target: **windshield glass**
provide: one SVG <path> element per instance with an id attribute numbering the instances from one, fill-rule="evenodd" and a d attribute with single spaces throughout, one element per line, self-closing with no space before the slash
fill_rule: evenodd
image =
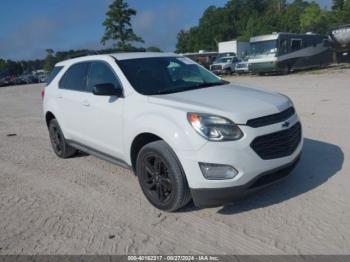
<path id="1" fill-rule="evenodd" d="M 226 84 L 226 82 L 222 80 L 207 70 L 197 64 L 188 58 L 180 57 L 156 57 L 154 58 L 144 58 L 121 60 L 117 63 L 129 81 L 136 91 L 144 95 L 169 94 L 171 93 L 182 92 L 195 89 Z"/>
<path id="2" fill-rule="evenodd" d="M 220 58 L 216 60 L 215 59 L 215 63 L 231 63 L 232 62 L 232 58 L 230 57 L 223 57 L 221 58 Z"/>
<path id="3" fill-rule="evenodd" d="M 268 55 L 275 55 L 277 52 L 277 40 L 272 40 L 268 41 L 256 42 L 251 43 L 251 56 Z"/>
<path id="4" fill-rule="evenodd" d="M 47 83 L 48 86 L 62 69 L 64 67 L 62 66 L 55 66 L 54 68 L 48 77 L 46 81 Z"/>

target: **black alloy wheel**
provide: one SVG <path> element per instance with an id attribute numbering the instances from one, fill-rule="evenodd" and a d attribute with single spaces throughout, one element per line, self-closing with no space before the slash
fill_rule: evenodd
<path id="1" fill-rule="evenodd" d="M 58 123 L 56 119 L 52 119 L 49 124 L 49 134 L 52 147 L 56 155 L 61 158 L 68 158 L 76 154 L 77 150 L 73 147 L 68 144 Z"/>
<path id="2" fill-rule="evenodd" d="M 139 152 L 136 164 L 136 173 L 138 177 L 141 188 L 148 201 L 157 208 L 167 211 L 174 211 L 186 205 L 191 199 L 190 191 L 187 182 L 185 174 L 177 157 L 172 149 L 165 142 L 160 140 L 145 145 Z"/>
<path id="3" fill-rule="evenodd" d="M 144 185 L 146 186 L 149 193 L 155 200 L 163 204 L 167 203 L 171 196 L 173 186 L 170 178 L 169 177 L 169 168 L 165 161 L 158 155 L 151 152 L 146 159 L 144 164 L 145 168 Z"/>

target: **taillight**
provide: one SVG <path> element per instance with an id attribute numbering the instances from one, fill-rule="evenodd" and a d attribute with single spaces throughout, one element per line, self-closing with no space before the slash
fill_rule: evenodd
<path id="1" fill-rule="evenodd" d="M 41 91 L 41 96 L 43 101 L 45 94 L 45 89 L 44 87 Z"/>

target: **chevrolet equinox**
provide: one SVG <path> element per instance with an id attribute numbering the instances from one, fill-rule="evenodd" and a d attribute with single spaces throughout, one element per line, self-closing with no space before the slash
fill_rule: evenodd
<path id="1" fill-rule="evenodd" d="M 138 178 L 140 186 L 145 196 L 151 204 L 160 209 L 168 211 L 175 211 L 193 200 L 195 205 L 205 207 L 223 205 L 281 179 L 289 174 L 298 162 L 303 143 L 302 127 L 292 101 L 284 95 L 225 81 L 191 60 L 180 55 L 169 53 L 122 53 L 81 57 L 61 62 L 56 65 L 48 80 L 48 84 L 42 92 L 44 113 L 53 150 L 59 158 L 68 158 L 74 156 L 78 151 L 85 152 L 118 165 L 132 169 Z"/>

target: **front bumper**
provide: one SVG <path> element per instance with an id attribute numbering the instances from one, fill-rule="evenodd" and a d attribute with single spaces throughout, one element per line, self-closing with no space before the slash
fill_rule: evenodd
<path id="1" fill-rule="evenodd" d="M 243 185 L 226 188 L 205 188 L 191 189 L 192 198 L 196 206 L 201 207 L 213 207 L 231 203 L 236 200 L 241 199 L 265 187 L 277 182 L 281 180 L 290 174 L 295 167 L 299 161 L 300 155 L 294 160 L 288 164 L 260 174 L 250 181 Z"/>
<path id="2" fill-rule="evenodd" d="M 220 203 L 227 199 L 231 201 L 236 196 L 245 195 L 252 183 L 261 176 L 268 174 L 284 167 L 290 166 L 300 156 L 303 146 L 303 135 L 301 129 L 301 139 L 294 152 L 287 156 L 274 159 L 264 160 L 252 149 L 251 144 L 255 138 L 284 130 L 281 123 L 278 123 L 258 128 L 254 128 L 244 125 L 239 125 L 245 136 L 239 140 L 230 142 L 208 142 L 196 151 L 175 150 L 185 172 L 188 183 L 190 188 L 193 193 L 193 197 L 196 203 L 203 205 L 203 201 L 201 196 L 207 194 L 207 198 L 213 198 L 212 200 L 204 199 L 209 201 L 209 203 L 214 202 Z M 234 178 L 225 180 L 209 180 L 204 177 L 199 165 L 200 162 L 204 163 L 226 165 L 232 167 L 239 172 Z M 290 123 L 290 129 L 300 121 L 296 114 L 286 120 Z"/>
<path id="3" fill-rule="evenodd" d="M 225 68 L 227 69 L 214 69 L 210 71 L 217 75 L 221 75 L 226 74 L 229 72 L 229 68 Z"/>
<path id="4" fill-rule="evenodd" d="M 236 68 L 235 71 L 235 73 L 241 74 L 245 73 L 249 73 L 251 71 L 247 68 Z"/>

